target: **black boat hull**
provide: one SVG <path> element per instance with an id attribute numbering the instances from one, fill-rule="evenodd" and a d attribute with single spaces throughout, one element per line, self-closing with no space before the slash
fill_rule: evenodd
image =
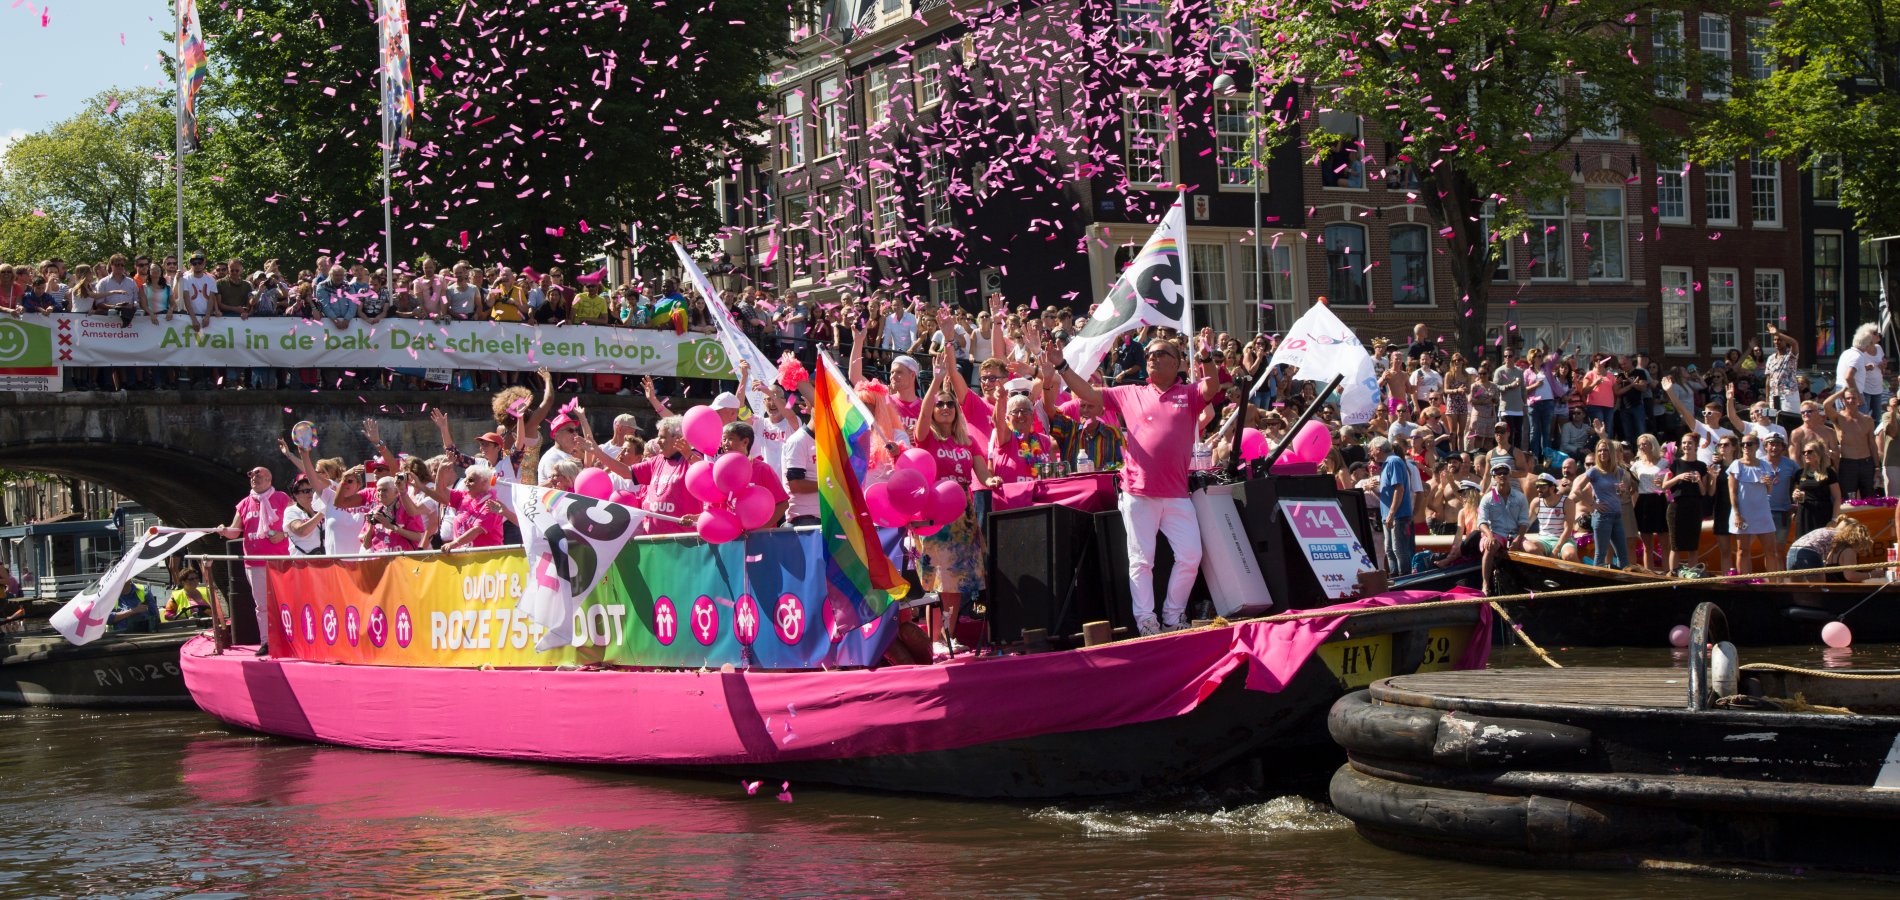
<path id="1" fill-rule="evenodd" d="M 73 646 L 55 632 L 8 636 L 0 650 L 0 705 L 93 708 L 193 708 L 180 668 L 180 648 L 201 630 L 181 628 L 157 633 L 108 635 L 84 646 Z"/>
<path id="2" fill-rule="evenodd" d="M 1503 571 L 1497 591 L 1514 595 L 1573 589 L 1615 587 L 1622 589 L 1600 595 L 1505 602 L 1505 609 L 1530 639 L 1545 647 L 1664 646 L 1673 627 L 1688 625 L 1698 603 L 1716 601 L 1728 615 L 1731 639 L 1741 646 L 1800 646 L 1821 644 L 1821 627 L 1845 615 L 1857 641 L 1865 643 L 1900 643 L 1900 585 L 1888 587 L 1884 580 L 1859 583 L 1821 583 L 1707 584 L 1694 580 L 1642 575 L 1515 554 Z"/>

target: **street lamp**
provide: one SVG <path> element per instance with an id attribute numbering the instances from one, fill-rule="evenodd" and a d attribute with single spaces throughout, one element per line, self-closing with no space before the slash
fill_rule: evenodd
<path id="1" fill-rule="evenodd" d="M 1210 67 L 1223 64 L 1236 46 L 1247 56 L 1251 68 L 1249 105 L 1251 172 L 1253 207 L 1252 241 L 1254 261 L 1254 286 L 1253 297 L 1255 316 L 1259 317 L 1259 303 L 1265 296 L 1265 272 L 1262 239 L 1262 218 L 1260 136 L 1259 76 L 1253 57 L 1257 49 L 1250 22 L 1249 30 L 1243 33 L 1233 25 L 1224 26 L 1216 31 L 1208 49 Z M 1230 95 L 1236 90 L 1237 82 L 1231 73 L 1223 72 L 1212 81 L 1215 94 Z M 1216 126 L 1216 140 L 1218 145 L 1218 120 Z M 1278 324 L 1277 306 L 1274 324 Z"/>

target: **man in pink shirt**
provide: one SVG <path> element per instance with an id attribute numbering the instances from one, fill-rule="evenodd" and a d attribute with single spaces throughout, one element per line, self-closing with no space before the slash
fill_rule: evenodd
<path id="1" fill-rule="evenodd" d="M 1182 378 L 1184 357 L 1179 343 L 1157 339 L 1147 350 L 1148 380 L 1146 384 L 1099 388 L 1072 371 L 1063 357 L 1045 349 L 1045 365 L 1053 367 L 1081 403 L 1100 404 L 1107 413 L 1118 415 L 1126 424 L 1122 493 L 1118 504 L 1127 534 L 1132 604 L 1138 630 L 1144 635 L 1184 627 L 1188 596 L 1194 584 L 1202 552 L 1199 528 L 1188 490 L 1188 474 L 1197 419 L 1219 389 L 1210 363 L 1203 364 L 1202 380 L 1192 385 Z M 1156 617 L 1152 578 L 1157 531 L 1166 534 L 1175 557 L 1159 622 Z"/>
<path id="2" fill-rule="evenodd" d="M 790 496 L 777 470 L 762 459 L 752 457 L 752 447 L 755 437 L 754 429 L 746 423 L 736 421 L 723 426 L 720 453 L 738 453 L 748 457 L 752 466 L 752 483 L 766 488 L 771 495 L 775 504 L 774 512 L 766 527 L 776 527 L 782 522 L 790 500 Z"/>
<path id="3" fill-rule="evenodd" d="M 232 523 L 219 531 L 226 540 L 242 538 L 247 578 L 252 594 L 259 631 L 259 656 L 267 654 L 270 616 L 264 563 L 248 561 L 252 556 L 283 556 L 289 554 L 289 545 L 283 522 L 285 512 L 291 503 L 291 496 L 274 490 L 270 469 L 259 466 L 248 472 L 250 493 L 238 503 Z"/>
<path id="4" fill-rule="evenodd" d="M 656 438 L 662 446 L 661 453 L 629 467 L 625 476 L 644 488 L 641 498 L 642 509 L 680 519 L 677 523 L 650 516 L 643 520 L 642 533 L 652 535 L 692 533 L 698 517 L 706 506 L 687 489 L 685 476 L 689 466 L 699 457 L 684 437 L 682 416 L 669 416 L 658 421 Z"/>

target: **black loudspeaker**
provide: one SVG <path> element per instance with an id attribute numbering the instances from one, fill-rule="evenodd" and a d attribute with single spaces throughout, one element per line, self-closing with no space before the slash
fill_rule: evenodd
<path id="1" fill-rule="evenodd" d="M 1096 543 L 1100 552 L 1102 585 L 1100 614 L 1091 616 L 1091 620 L 1108 620 L 1117 630 L 1126 629 L 1125 636 L 1133 636 L 1136 627 L 1131 597 L 1127 533 L 1119 510 L 1095 514 Z M 1155 558 L 1152 573 L 1154 607 L 1153 614 L 1159 620 L 1173 561 L 1173 554 L 1165 535 L 1157 534 Z M 1211 603 L 1205 578 L 1198 573 L 1189 595 L 1188 612 L 1190 619 L 1206 615 Z"/>
<path id="2" fill-rule="evenodd" d="M 991 642 L 1001 644 L 1019 642 L 1025 628 L 1041 628 L 1058 641 L 1081 632 L 1081 623 L 1101 618 L 1102 590 L 1094 516 L 1065 506 L 1045 505 L 991 513 L 987 516 L 991 579 L 987 590 L 988 618 Z"/>
<path id="3" fill-rule="evenodd" d="M 225 597 L 229 609 L 233 643 L 242 645 L 263 644 L 264 636 L 259 634 L 254 602 L 245 566 L 241 563 L 226 561 L 217 564 L 222 570 Z"/>
<path id="4" fill-rule="evenodd" d="M 1340 491 L 1331 475 L 1296 476 L 1271 476 L 1236 484 L 1233 489 L 1235 503 L 1277 609 L 1304 609 L 1328 605 L 1336 601 L 1326 597 L 1315 573 L 1294 540 L 1292 532 L 1280 510 L 1279 501 L 1289 499 L 1336 499 L 1362 545 L 1371 548 L 1362 491 Z"/>

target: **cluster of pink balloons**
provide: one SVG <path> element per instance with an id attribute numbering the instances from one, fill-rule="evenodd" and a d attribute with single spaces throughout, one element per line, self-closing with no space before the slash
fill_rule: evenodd
<path id="1" fill-rule="evenodd" d="M 638 499 L 631 491 L 615 491 L 610 473 L 598 467 L 591 467 L 581 471 L 574 480 L 573 492 L 597 499 L 606 500 L 627 505 L 638 505 Z"/>
<path id="2" fill-rule="evenodd" d="M 953 478 L 939 478 L 936 458 L 930 451 L 910 447 L 895 461 L 893 474 L 887 481 L 870 485 L 865 491 L 866 503 L 876 526 L 891 528 L 910 526 L 918 537 L 931 536 L 962 516 L 967 508 L 968 496 L 964 488 Z"/>
<path id="3" fill-rule="evenodd" d="M 1276 469 L 1282 465 L 1313 465 L 1323 461 L 1332 447 L 1332 434 L 1324 423 L 1313 420 L 1307 422 L 1295 436 L 1287 448 L 1275 462 Z M 1241 443 L 1241 459 L 1246 460 L 1264 459 L 1271 451 L 1273 443 L 1259 430 L 1249 427 L 1243 429 Z"/>
<path id="4" fill-rule="evenodd" d="M 745 532 L 769 526 L 776 503 L 770 490 L 753 480 L 754 468 L 752 461 L 741 453 L 728 452 L 710 460 L 702 459 L 689 465 L 685 478 L 687 489 L 694 497 L 706 504 L 696 523 L 697 534 L 709 543 L 718 544 L 732 541 Z"/>

